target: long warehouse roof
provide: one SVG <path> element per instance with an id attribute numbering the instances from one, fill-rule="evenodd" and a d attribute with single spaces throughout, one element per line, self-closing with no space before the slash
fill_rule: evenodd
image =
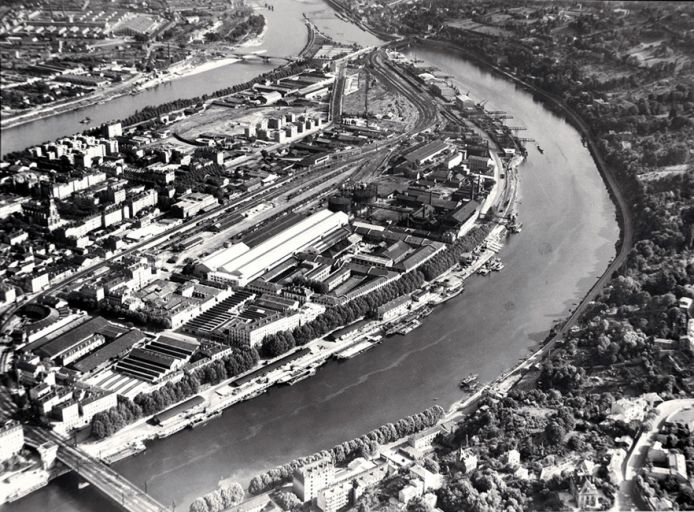
<path id="1" fill-rule="evenodd" d="M 228 247 L 222 248 L 214 252 L 203 260 L 203 264 L 209 268 L 215 270 L 222 267 L 232 261 L 240 255 L 249 250 L 249 247 L 244 243 L 239 243 Z"/>
<path id="2" fill-rule="evenodd" d="M 342 212 L 333 213 L 327 210 L 323 210 L 295 224 L 251 249 L 242 253 L 223 266 L 222 270 L 240 276 L 251 278 L 268 267 L 278 263 L 283 259 L 309 244 L 326 233 L 346 224 L 348 220 L 348 216 Z"/>

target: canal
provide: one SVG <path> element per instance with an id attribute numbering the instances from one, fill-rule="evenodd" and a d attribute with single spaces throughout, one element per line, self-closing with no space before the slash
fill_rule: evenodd
<path id="1" fill-rule="evenodd" d="M 436 310 L 411 335 L 391 337 L 374 349 L 343 363 L 332 362 L 321 368 L 316 376 L 291 387 L 275 388 L 258 398 L 227 410 L 220 418 L 191 432 L 186 430 L 170 438 L 151 443 L 146 452 L 115 464 L 117 470 L 166 504 L 185 511 L 194 498 L 211 490 L 226 479 L 246 483 L 256 473 L 360 435 L 371 429 L 437 403 L 445 407 L 461 397 L 456 382 L 473 371 L 484 381 L 492 380 L 544 339 L 555 321 L 563 318 L 603 271 L 615 253 L 618 230 L 614 209 L 596 167 L 577 132 L 523 91 L 447 51 L 414 48 L 415 57 L 436 66 L 461 84 L 461 90 L 479 100 L 487 99 L 487 108 L 511 112 L 514 125 L 523 125 L 544 149 L 544 155 L 529 147 L 529 159 L 521 168 L 519 216 L 524 224 L 522 233 L 512 238 L 500 254 L 506 269 L 485 278 L 476 276 L 467 282 L 465 293 Z M 67 476 L 8 508 L 19 511 L 116 511 L 115 507 L 90 488 L 78 491 L 75 476 Z M 292 1 L 298 15 L 320 3 Z M 326 8 L 324 18 L 333 19 Z"/>

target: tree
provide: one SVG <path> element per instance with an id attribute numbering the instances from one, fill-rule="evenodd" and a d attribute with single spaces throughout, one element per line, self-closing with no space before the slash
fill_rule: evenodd
<path id="1" fill-rule="evenodd" d="M 551 421 L 545 426 L 544 434 L 548 442 L 553 445 L 559 445 L 563 444 L 563 440 L 566 433 L 565 428 L 559 423 L 555 421 Z"/>
<path id="2" fill-rule="evenodd" d="M 224 507 L 224 509 L 229 508 L 243 501 L 244 495 L 244 491 L 242 486 L 239 483 L 235 482 L 228 486 L 221 489 L 220 493 Z"/>
<path id="3" fill-rule="evenodd" d="M 273 499 L 281 509 L 286 510 L 292 510 L 296 507 L 300 506 L 301 502 L 297 496 L 294 493 L 282 491 L 273 496 Z"/>
<path id="4" fill-rule="evenodd" d="M 209 512 L 210 508 L 209 510 L 207 503 L 204 498 L 200 497 L 194 500 L 191 504 L 189 508 L 189 512 Z"/>
<path id="5" fill-rule="evenodd" d="M 92 423 L 91 429 L 92 435 L 98 439 L 103 439 L 110 434 L 103 420 L 96 418 Z"/>
<path id="6" fill-rule="evenodd" d="M 210 512 L 222 512 L 224 509 L 222 498 L 219 491 L 217 490 L 204 496 L 204 500 Z"/>
<path id="7" fill-rule="evenodd" d="M 428 504 L 420 497 L 415 497 L 409 501 L 406 508 L 406 512 L 432 512 L 434 509 Z"/>

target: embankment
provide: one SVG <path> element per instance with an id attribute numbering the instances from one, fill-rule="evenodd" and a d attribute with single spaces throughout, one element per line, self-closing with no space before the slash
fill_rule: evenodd
<path id="1" fill-rule="evenodd" d="M 551 94 L 498 67 L 477 53 L 462 45 L 451 41 L 433 40 L 424 40 L 417 43 L 434 48 L 452 50 L 479 66 L 515 83 L 530 92 L 550 110 L 567 120 L 583 137 L 611 198 L 616 207 L 617 220 L 620 228 L 620 235 L 616 245 L 617 254 L 594 285 L 590 289 L 557 333 L 549 337 L 562 336 L 576 321 L 589 303 L 594 300 L 624 263 L 634 243 L 635 231 L 635 217 L 634 204 L 640 200 L 640 191 L 634 183 L 627 180 L 615 169 L 608 165 L 600 149 L 596 135 L 588 123 L 572 108 L 562 100 Z"/>

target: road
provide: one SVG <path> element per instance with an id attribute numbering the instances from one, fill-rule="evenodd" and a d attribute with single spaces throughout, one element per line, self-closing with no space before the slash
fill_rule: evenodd
<path id="1" fill-rule="evenodd" d="M 25 437 L 37 445 L 46 442 L 53 442 L 59 446 L 58 459 L 77 473 L 84 479 L 127 511 L 134 512 L 163 512 L 166 507 L 124 478 L 108 466 L 72 446 L 64 439 L 53 432 L 42 428 L 25 425 Z"/>

